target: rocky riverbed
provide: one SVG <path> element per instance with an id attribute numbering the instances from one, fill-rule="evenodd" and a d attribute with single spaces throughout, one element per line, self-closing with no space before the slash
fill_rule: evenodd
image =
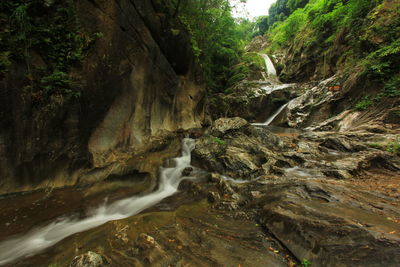
<path id="1" fill-rule="evenodd" d="M 269 131 L 268 127 L 257 127 L 240 118 L 218 119 L 196 141 L 196 147 L 192 153 L 192 164 L 208 172 L 201 177 L 181 183 L 179 192 L 140 214 L 122 220 L 112 221 L 90 230 L 72 235 L 41 253 L 21 260 L 11 266 L 299 266 L 301 262 L 309 261 L 314 266 L 400 266 L 400 194 L 398 186 L 400 181 L 400 158 L 395 154 L 374 148 L 368 145 L 372 141 L 394 138 L 393 134 L 382 134 L 359 132 L 315 132 L 300 131 L 291 134 Z M 65 197 L 62 190 L 49 193 L 48 199 L 39 197 L 36 201 L 51 209 L 51 203 L 63 203 Z M 78 204 L 88 189 L 75 190 Z M 98 195 L 87 205 L 93 205 L 108 193 Z M 26 230 L 17 227 L 15 231 L 3 232 L 3 236 Z M 0 201 L 5 208 L 14 198 L 8 198 Z M 38 215 L 32 222 L 49 220 Z M 28 201 L 35 201 L 33 196 L 23 196 Z M 111 193 L 122 197 L 121 190 Z M 185 175 L 191 175 L 191 169 L 185 169 Z M 35 211 L 40 214 L 40 206 Z"/>

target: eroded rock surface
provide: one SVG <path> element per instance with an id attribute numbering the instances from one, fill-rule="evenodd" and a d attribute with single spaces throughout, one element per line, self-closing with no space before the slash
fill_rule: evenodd
<path id="1" fill-rule="evenodd" d="M 75 258 L 69 266 L 70 267 L 99 267 L 103 266 L 104 262 L 102 256 L 94 252 L 90 251 L 88 251 L 88 252 L 79 256 L 75 257 Z"/>
<path id="2" fill-rule="evenodd" d="M 133 165 L 128 172 L 120 160 L 127 155 L 135 155 L 135 162 L 140 165 L 147 162 L 139 163 L 142 152 L 154 148 L 150 145 L 157 137 L 165 136 L 168 131 L 200 127 L 204 117 L 203 103 L 205 90 L 199 69 L 192 51 L 189 34 L 179 20 L 173 17 L 174 10 L 168 1 L 95 1 L 80 0 L 73 3 L 83 34 L 90 36 L 96 33 L 102 36 L 93 45 L 79 68 L 73 70 L 72 76 L 76 76 L 82 85 L 79 99 L 72 102 L 64 101 L 61 95 L 50 100 L 51 107 L 35 108 L 34 98 L 25 92 L 23 82 L 28 74 L 25 65 L 17 62 L 10 67 L 10 71 L 0 84 L 0 177 L 0 193 L 29 190 L 52 186 L 57 187 L 79 183 L 83 184 L 106 179 L 110 175 L 122 175 L 135 170 L 141 172 L 146 171 Z M 36 58 L 46 66 L 55 63 L 46 61 L 47 53 L 35 47 L 31 49 Z M 33 64 L 33 68 L 41 67 Z"/>
<path id="3" fill-rule="evenodd" d="M 393 218 L 399 218 L 399 207 L 389 203 L 398 201 L 384 196 L 361 190 L 349 184 L 328 183 L 321 181 L 294 181 L 290 182 L 268 185 L 261 193 L 265 195 L 258 201 L 262 207 L 262 220 L 270 231 L 299 259 L 307 258 L 314 266 L 398 266 L 400 262 L 400 224 Z"/>
<path id="4" fill-rule="evenodd" d="M 229 195 L 228 199 L 219 198 L 217 192 L 209 193 L 209 199 L 218 209 L 235 210 L 258 210 L 260 222 L 299 260 L 307 259 L 315 266 L 398 266 L 400 261 L 400 192 L 398 186 L 400 179 L 400 158 L 395 154 L 373 148 L 367 145 L 371 140 L 392 139 L 391 135 L 382 136 L 376 133 L 363 133 L 305 132 L 298 136 L 275 136 L 266 129 L 245 126 L 235 132 L 219 136 L 224 144 L 216 144 L 213 140 L 214 136 L 206 135 L 198 140 L 195 155 L 210 171 L 217 171 L 223 175 L 212 174 L 212 179 L 224 196 Z M 371 191 L 371 181 L 383 184 Z M 242 182 L 250 178 L 258 178 L 252 181 Z"/>

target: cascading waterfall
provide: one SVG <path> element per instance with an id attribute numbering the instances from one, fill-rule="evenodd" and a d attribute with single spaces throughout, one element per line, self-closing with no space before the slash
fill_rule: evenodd
<path id="1" fill-rule="evenodd" d="M 25 234 L 0 243 L 0 266 L 9 263 L 23 257 L 31 256 L 55 244 L 65 238 L 73 234 L 91 229 L 112 220 L 118 220 L 126 218 L 136 214 L 156 204 L 165 198 L 172 195 L 177 192 L 179 184 L 182 180 L 190 178 L 182 176 L 182 172 L 185 168 L 190 167 L 191 157 L 191 151 L 194 149 L 195 143 L 194 139 L 185 138 L 182 143 L 182 156 L 173 159 L 176 166 L 171 168 L 162 168 L 160 172 L 159 185 L 157 190 L 144 196 L 137 196 L 124 199 L 115 202 L 109 205 L 104 204 L 95 210 L 86 219 L 60 218 L 49 224 L 43 227 L 33 229 Z"/>

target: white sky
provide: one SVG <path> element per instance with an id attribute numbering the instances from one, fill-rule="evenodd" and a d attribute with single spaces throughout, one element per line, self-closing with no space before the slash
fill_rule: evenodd
<path id="1" fill-rule="evenodd" d="M 251 17 L 254 17 L 268 14 L 268 10 L 271 4 L 277 1 L 275 0 L 248 0 L 246 5 Z"/>
<path id="2" fill-rule="evenodd" d="M 276 0 L 247 0 L 247 2 L 245 6 L 245 9 L 247 9 L 247 13 L 250 17 L 251 18 L 258 17 L 256 16 L 268 15 L 268 10 L 272 3 L 276 2 Z M 233 15 L 236 17 L 243 17 L 246 12 L 246 11 L 241 8 L 237 10 L 236 14 Z"/>

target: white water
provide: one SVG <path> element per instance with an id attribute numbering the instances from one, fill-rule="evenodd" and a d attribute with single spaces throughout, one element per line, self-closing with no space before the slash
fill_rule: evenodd
<path id="1" fill-rule="evenodd" d="M 226 181 L 232 182 L 238 184 L 242 184 L 252 182 L 252 180 L 249 180 L 235 179 L 227 176 L 221 175 L 221 179 L 222 178 Z"/>
<path id="2" fill-rule="evenodd" d="M 182 177 L 182 172 L 185 168 L 190 166 L 191 158 L 191 152 L 194 148 L 195 143 L 193 139 L 185 138 L 182 145 L 182 156 L 174 159 L 176 166 L 172 168 L 162 168 L 160 172 L 159 187 L 156 191 L 144 196 L 127 198 L 115 202 L 109 205 L 103 205 L 95 210 L 86 218 L 81 220 L 70 218 L 60 218 L 46 226 L 34 229 L 23 235 L 0 243 L 0 266 L 20 258 L 33 255 L 47 248 L 52 246 L 63 239 L 73 234 L 91 229 L 112 220 L 118 220 L 126 218 L 136 214 L 158 203 L 163 199 L 176 193 L 180 182 L 184 179 L 190 177 Z"/>
<path id="3" fill-rule="evenodd" d="M 287 107 L 290 102 L 287 103 L 283 105 L 272 115 L 263 123 L 253 123 L 253 125 L 266 126 L 270 125 L 277 116 Z"/>
<path id="4" fill-rule="evenodd" d="M 260 88 L 263 89 L 268 94 L 272 93 L 274 91 L 280 90 L 294 86 L 294 84 L 275 84 L 271 85 L 263 86 Z"/>
<path id="5" fill-rule="evenodd" d="M 262 57 L 264 58 L 267 70 L 267 71 L 269 78 L 272 78 L 277 76 L 277 73 L 273 63 L 269 57 L 269 56 L 265 54 L 261 54 Z"/>
<path id="6" fill-rule="evenodd" d="M 297 167 L 289 168 L 285 169 L 285 176 L 289 177 L 290 178 L 307 178 L 305 177 L 312 178 L 324 178 L 324 176 L 319 170 L 315 169 L 307 169 L 296 166 Z"/>

